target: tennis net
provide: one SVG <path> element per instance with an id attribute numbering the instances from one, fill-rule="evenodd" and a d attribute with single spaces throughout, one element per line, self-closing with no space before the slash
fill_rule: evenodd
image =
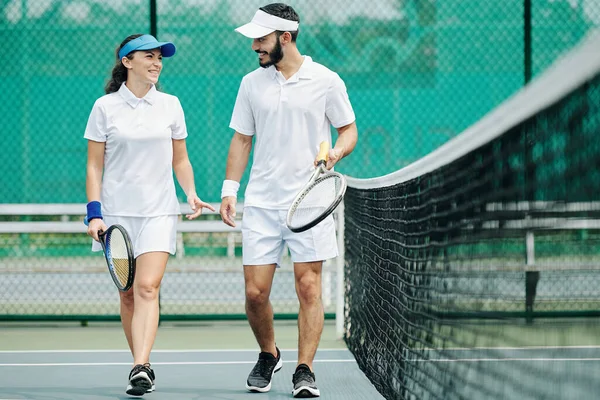
<path id="1" fill-rule="evenodd" d="M 551 344 L 567 344 L 574 325 L 572 316 L 600 316 L 600 187 L 600 34 L 594 32 L 537 79 L 450 142 L 410 166 L 384 177 L 362 180 L 349 178 L 345 202 L 344 339 L 368 378 L 387 399 L 439 398 L 492 399 L 588 398 L 599 390 L 595 371 L 580 364 L 552 362 L 559 359 L 574 358 L 570 348 Z M 585 318 L 578 333 L 585 332 Z"/>

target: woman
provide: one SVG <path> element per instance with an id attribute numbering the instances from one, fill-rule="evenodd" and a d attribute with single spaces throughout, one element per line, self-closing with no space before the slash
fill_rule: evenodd
<path id="1" fill-rule="evenodd" d="M 133 364 L 126 393 L 139 396 L 154 390 L 155 377 L 149 361 L 158 326 L 159 312 L 158 293 L 169 256 L 176 251 L 176 227 L 180 208 L 173 178 L 174 171 L 180 185 L 187 195 L 187 201 L 194 213 L 186 217 L 191 220 L 199 216 L 204 208 L 215 210 L 211 205 L 200 200 L 196 193 L 192 167 L 188 157 L 185 140 L 187 133 L 183 110 L 177 97 L 157 91 L 156 87 L 162 68 L 162 58 L 174 56 L 176 49 L 171 42 L 158 42 L 152 35 L 132 35 L 125 39 L 117 50 L 117 59 L 110 79 L 105 88 L 106 95 L 96 101 L 89 117 L 84 137 L 88 140 L 86 191 L 88 200 L 88 233 L 94 240 L 92 250 L 101 251 L 97 233 L 113 224 L 120 224 L 127 230 L 132 240 L 136 265 L 136 275 L 132 290 L 120 293 L 120 312 L 123 329 L 133 356 Z"/>

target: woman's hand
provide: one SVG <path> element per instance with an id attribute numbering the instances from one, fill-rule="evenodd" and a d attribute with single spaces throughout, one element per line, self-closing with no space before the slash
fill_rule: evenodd
<path id="1" fill-rule="evenodd" d="M 187 220 L 192 220 L 196 218 L 202 214 L 202 208 L 206 208 L 214 212 L 215 211 L 214 207 L 210 204 L 203 201 L 194 193 L 188 196 L 187 201 L 189 205 L 193 212 L 194 213 L 186 216 Z"/>
<path id="2" fill-rule="evenodd" d="M 88 225 L 87 234 L 93 238 L 95 240 L 99 242 L 99 237 L 98 235 L 100 231 L 105 232 L 108 228 L 107 226 L 102 219 L 98 218 L 95 218 L 90 221 Z"/>

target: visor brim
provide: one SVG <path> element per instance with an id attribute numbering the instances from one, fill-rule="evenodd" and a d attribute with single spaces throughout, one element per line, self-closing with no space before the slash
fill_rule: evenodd
<path id="1" fill-rule="evenodd" d="M 176 52 L 176 48 L 174 44 L 170 42 L 157 42 L 153 43 L 149 43 L 141 46 L 134 50 L 149 50 L 159 48 L 161 49 L 161 53 L 163 57 L 172 57 Z"/>
<path id="2" fill-rule="evenodd" d="M 249 38 L 253 38 L 254 39 L 266 36 L 270 34 L 275 31 L 275 29 L 263 27 L 252 22 L 246 24 L 235 29 L 235 31 Z"/>

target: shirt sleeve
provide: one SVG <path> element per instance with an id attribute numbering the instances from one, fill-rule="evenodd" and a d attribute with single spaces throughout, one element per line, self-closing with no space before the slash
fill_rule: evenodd
<path id="1" fill-rule="evenodd" d="M 326 104 L 326 114 L 328 119 L 335 128 L 339 128 L 347 125 L 355 121 L 355 115 L 349 99 L 345 84 L 338 74 L 334 73 L 330 86 L 327 93 Z"/>
<path id="2" fill-rule="evenodd" d="M 243 78 L 239 88 L 229 127 L 235 130 L 235 131 L 245 135 L 252 136 L 255 134 L 255 123 L 248 94 L 247 79 Z"/>
<path id="3" fill-rule="evenodd" d="M 184 112 L 180 102 L 178 98 L 175 98 L 175 106 L 174 119 L 171 128 L 172 133 L 171 135 L 172 139 L 180 140 L 184 139 L 188 136 Z"/>
<path id="4" fill-rule="evenodd" d="M 107 138 L 107 131 L 106 114 L 104 109 L 100 105 L 97 100 L 89 116 L 84 135 L 84 138 L 90 140 L 97 142 L 106 142 Z"/>

